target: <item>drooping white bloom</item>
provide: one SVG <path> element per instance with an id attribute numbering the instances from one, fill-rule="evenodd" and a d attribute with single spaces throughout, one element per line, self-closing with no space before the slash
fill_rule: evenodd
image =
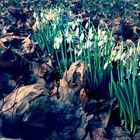
<path id="1" fill-rule="evenodd" d="M 102 40 L 98 42 L 98 46 L 100 47 L 103 46 L 104 42 L 103 40 Z"/>
<path id="2" fill-rule="evenodd" d="M 81 18 L 80 20 L 78 17 L 77 22 L 81 22 Z"/>
<path id="3" fill-rule="evenodd" d="M 111 53 L 111 60 L 114 60 L 115 56 L 116 56 L 117 52 L 116 50 L 112 50 Z"/>
<path id="4" fill-rule="evenodd" d="M 42 17 L 43 19 L 44 14 L 42 11 L 40 14 L 41 19 Z"/>
<path id="5" fill-rule="evenodd" d="M 90 48 L 91 47 L 93 43 L 89 40 L 88 40 L 85 45 L 86 45 L 86 48 Z"/>
<path id="6" fill-rule="evenodd" d="M 109 63 L 111 62 L 109 61 L 107 61 L 104 65 L 104 70 L 107 68 Z"/>
<path id="7" fill-rule="evenodd" d="M 106 31 L 104 29 L 103 31 L 100 29 L 98 29 L 98 38 L 100 39 L 104 39 L 104 37 L 107 38 Z"/>
<path id="8" fill-rule="evenodd" d="M 129 51 L 129 55 L 130 57 L 133 53 L 133 48 L 130 48 Z"/>
<path id="9" fill-rule="evenodd" d="M 79 53 L 78 51 L 78 55 L 79 57 L 82 53 L 82 49 L 80 49 Z"/>
<path id="10" fill-rule="evenodd" d="M 124 59 L 126 55 L 125 51 L 121 56 L 121 60 L 125 60 Z"/>
<path id="11" fill-rule="evenodd" d="M 37 13 L 35 11 L 33 14 L 34 19 L 35 18 L 37 17 Z"/>
<path id="12" fill-rule="evenodd" d="M 70 34 L 69 34 L 66 40 L 67 40 L 68 43 L 71 43 L 72 39 L 72 35 Z"/>
<path id="13" fill-rule="evenodd" d="M 88 21 L 85 26 L 85 29 L 87 29 L 89 24 Z"/>
<path id="14" fill-rule="evenodd" d="M 68 30 L 65 30 L 65 37 L 67 38 L 69 34 Z"/>
<path id="15" fill-rule="evenodd" d="M 106 32 L 107 31 L 102 31 L 101 35 L 104 36 L 105 36 Z"/>
<path id="16" fill-rule="evenodd" d="M 76 25 L 73 21 L 72 27 L 73 31 L 75 29 Z"/>
<path id="17" fill-rule="evenodd" d="M 121 59 L 121 55 L 122 55 L 120 51 L 119 51 L 114 59 L 114 61 L 120 60 Z"/>
<path id="18" fill-rule="evenodd" d="M 61 32 L 58 37 L 57 35 L 54 40 L 54 49 L 59 49 L 61 44 L 62 44 L 63 38 Z"/>
<path id="19" fill-rule="evenodd" d="M 98 29 L 98 37 L 100 38 L 101 37 L 101 33 L 102 33 L 101 29 Z"/>
<path id="20" fill-rule="evenodd" d="M 88 33 L 89 37 L 92 33 L 92 28 L 90 28 Z"/>
<path id="21" fill-rule="evenodd" d="M 79 27 L 77 27 L 75 32 L 75 36 L 79 36 Z"/>
<path id="22" fill-rule="evenodd" d="M 80 36 L 80 41 L 82 42 L 84 39 L 84 34 L 83 32 Z"/>
<path id="23" fill-rule="evenodd" d="M 88 33 L 88 36 L 90 40 L 93 38 L 92 28 L 91 27 Z"/>
<path id="24" fill-rule="evenodd" d="M 108 38 L 108 36 L 106 35 L 104 35 L 103 40 L 105 42 L 107 42 Z"/>
<path id="25" fill-rule="evenodd" d="M 69 15 L 72 16 L 72 11 L 69 11 Z"/>

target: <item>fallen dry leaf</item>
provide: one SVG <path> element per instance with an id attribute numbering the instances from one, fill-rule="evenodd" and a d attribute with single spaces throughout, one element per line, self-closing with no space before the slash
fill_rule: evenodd
<path id="1" fill-rule="evenodd" d="M 33 32 L 36 32 L 37 28 L 37 23 L 36 20 L 32 27 Z"/>
<path id="2" fill-rule="evenodd" d="M 47 71 L 45 64 L 42 64 L 40 65 L 34 69 L 34 74 L 42 78 L 43 76 L 44 78 L 44 76 Z"/>
<path id="3" fill-rule="evenodd" d="M 82 102 L 82 106 L 83 108 L 88 101 L 88 97 L 86 93 L 84 88 L 83 87 L 80 91 L 80 95 Z"/>
<path id="4" fill-rule="evenodd" d="M 71 81 L 73 79 L 73 75 L 75 71 L 76 73 L 77 69 L 81 63 L 81 61 L 77 61 L 74 63 L 72 63 L 69 69 L 70 70 L 67 70 L 64 74 L 63 78 L 66 79 L 67 82 Z"/>
<path id="5" fill-rule="evenodd" d="M 78 69 L 77 67 L 77 72 L 79 72 L 81 74 L 80 79 L 80 80 L 83 84 L 83 79 L 86 69 L 85 63 L 83 62 L 82 62 L 80 67 Z"/>
<path id="6" fill-rule="evenodd" d="M 29 36 L 25 38 L 22 42 L 23 43 L 22 46 L 25 53 L 25 54 L 29 54 L 33 53 L 35 49 L 34 44 L 36 43 L 32 42 L 34 41 L 30 39 L 31 34 L 30 36 L 29 34 Z M 30 47 L 31 46 L 33 47 Z"/>
<path id="7" fill-rule="evenodd" d="M 92 135 L 92 137 L 93 135 L 92 140 L 106 140 L 108 139 L 104 138 L 105 133 L 106 133 L 104 129 L 105 128 L 97 128 L 93 130 Z"/>
<path id="8" fill-rule="evenodd" d="M 30 37 L 32 35 L 29 35 L 29 36 L 25 38 L 22 42 L 23 43 L 23 47 L 28 48 L 28 46 L 29 46 L 31 42 Z"/>
<path id="9" fill-rule="evenodd" d="M 60 79 L 60 86 L 63 87 L 67 86 L 67 83 L 65 79 L 63 78 L 64 79 Z"/>

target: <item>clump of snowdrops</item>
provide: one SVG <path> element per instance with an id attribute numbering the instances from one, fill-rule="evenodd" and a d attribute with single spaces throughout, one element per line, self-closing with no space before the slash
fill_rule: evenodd
<path id="1" fill-rule="evenodd" d="M 110 31 L 105 23 L 99 25 L 96 30 L 89 18 L 84 26 L 83 25 L 83 19 L 79 16 L 74 16 L 70 9 L 66 9 L 63 7 L 54 7 L 54 8 L 47 10 L 41 12 L 37 17 L 38 24 L 38 28 L 34 35 L 34 39 L 45 54 L 48 57 L 50 53 L 55 56 L 56 65 L 55 67 L 58 71 L 61 77 L 64 73 L 69 67 L 72 63 L 78 60 L 84 61 L 86 66 L 86 73 L 85 75 L 87 83 L 86 86 L 88 92 L 92 97 L 103 98 L 108 97 L 107 94 L 112 98 L 117 98 L 120 110 L 120 116 L 125 122 L 125 128 L 129 128 L 130 131 L 134 134 L 139 125 L 138 126 L 138 122 L 140 118 L 139 109 L 139 95 L 140 91 L 138 87 L 140 86 L 139 77 L 137 71 L 138 66 L 139 42 L 137 46 L 133 44 L 128 50 L 124 50 L 123 42 L 120 46 L 120 50 L 115 50 L 115 41 L 111 31 Z M 116 73 L 118 73 L 114 75 L 114 68 Z M 129 59 L 133 57 L 133 59 Z"/>

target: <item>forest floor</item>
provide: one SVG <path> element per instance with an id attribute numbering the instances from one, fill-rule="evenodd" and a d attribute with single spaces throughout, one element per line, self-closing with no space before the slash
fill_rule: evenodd
<path id="1" fill-rule="evenodd" d="M 35 84 L 40 84 L 47 88 L 52 96 L 57 94 L 57 90 L 59 85 L 64 86 L 64 90 L 68 88 L 65 84 L 65 81 L 61 81 L 59 75 L 55 70 L 50 68 L 51 65 L 49 59 L 49 55 L 45 60 L 41 57 L 42 51 L 38 46 L 37 42 L 34 42 L 33 35 L 36 30 L 36 20 L 33 14 L 37 11 L 40 11 L 44 9 L 50 8 L 51 6 L 56 4 L 55 1 L 51 2 L 46 0 L 32 0 L 34 1 L 26 0 L 22 1 L 10 0 L 1 0 L 0 3 L 0 101 L 0 125 L 3 125 L 0 128 L 1 133 L 0 137 L 19 138 L 24 139 L 51 139 L 55 138 L 59 140 L 60 139 L 64 139 L 68 140 L 71 138 L 66 135 L 63 137 L 64 130 L 58 134 L 52 130 L 50 130 L 45 138 L 42 136 L 42 129 L 38 129 L 31 134 L 37 133 L 41 134 L 41 138 L 37 137 L 32 137 L 28 134 L 19 132 L 17 134 L 17 128 L 13 127 L 15 134 L 11 134 L 11 130 L 7 131 L 7 128 L 4 128 L 9 124 L 3 124 L 7 121 L 2 122 L 3 118 L 3 113 L 10 110 L 15 105 L 11 105 L 11 108 L 6 108 L 8 104 L 12 98 L 12 94 L 19 89 L 25 86 L 28 86 L 26 92 L 31 92 L 32 87 L 29 86 Z M 83 6 L 79 1 L 74 2 L 65 2 L 66 7 L 70 6 L 72 11 L 74 15 L 80 15 L 84 19 L 89 18 L 92 20 L 95 27 L 98 27 L 99 23 L 105 22 L 112 31 L 115 38 L 116 43 L 116 47 L 119 46 L 120 41 L 123 40 L 126 45 L 130 45 L 132 42 L 137 43 L 140 38 L 140 4 L 138 1 L 132 5 L 125 5 L 121 4 L 115 7 L 115 3 L 111 3 L 107 5 L 109 7 L 102 7 L 99 2 L 96 6 L 98 8 L 93 10 L 87 6 Z M 84 133 L 82 129 L 78 129 L 79 133 L 78 134 L 77 139 L 105 140 L 109 139 L 114 140 L 119 140 L 117 139 L 125 140 L 129 139 L 140 140 L 140 133 L 139 129 L 134 136 L 127 130 L 123 129 L 123 122 L 119 116 L 119 109 L 115 99 L 111 100 L 101 99 L 97 101 L 94 99 L 84 105 L 85 112 L 88 112 L 87 119 L 89 120 L 85 131 L 90 131 L 90 133 L 82 137 L 80 133 Z M 81 63 L 81 70 L 79 70 L 74 64 L 73 68 L 75 72 L 80 71 L 80 72 L 82 76 L 84 69 Z M 76 92 L 81 88 L 80 93 L 82 90 L 79 80 L 76 88 L 72 90 Z M 27 125 L 24 129 L 24 127 L 19 131 L 23 131 L 26 129 L 31 130 L 29 129 L 33 127 Z M 52 125 L 57 125 L 52 121 L 55 117 L 51 119 L 48 119 Z M 71 69 L 68 71 L 68 75 L 74 75 Z M 84 95 L 83 100 L 87 102 L 88 96 Z M 26 110 L 25 104 L 23 102 L 23 106 L 20 106 L 21 108 Z M 6 111 L 2 109 L 7 100 L 7 105 L 5 105 Z M 76 121 L 74 125 L 72 121 L 71 124 L 73 128 L 77 122 Z M 38 97 L 42 96 L 42 93 L 38 93 Z M 65 121 L 60 121 L 60 123 L 64 123 L 66 126 Z M 23 112 L 17 112 L 18 113 L 23 115 Z M 64 73 L 64 77 L 68 78 Z M 37 92 L 34 88 L 33 92 Z M 36 96 L 31 98 L 36 99 Z M 20 99 L 21 103 L 24 101 Z M 104 8 L 106 12 L 103 12 Z M 29 101 L 30 97 L 27 97 Z M 66 113 L 68 111 L 66 107 Z M 51 136 L 48 136 L 50 132 Z M 36 124 L 39 122 L 35 122 Z M 91 126 L 93 127 L 91 130 Z"/>

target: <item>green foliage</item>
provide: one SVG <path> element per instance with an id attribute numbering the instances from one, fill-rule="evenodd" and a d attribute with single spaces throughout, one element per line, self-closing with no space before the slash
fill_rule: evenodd
<path id="1" fill-rule="evenodd" d="M 68 9 L 55 7 L 47 11 L 43 11 L 37 16 L 38 20 L 38 29 L 34 35 L 34 38 L 46 55 L 53 54 L 56 61 L 56 68 L 62 77 L 64 73 L 69 67 L 72 63 L 78 60 L 81 60 L 85 62 L 87 70 L 85 76 L 87 80 L 87 87 L 90 94 L 92 94 L 92 98 L 98 94 L 100 96 L 104 95 L 102 98 L 106 97 L 106 93 L 110 93 L 110 97 L 116 97 L 120 108 L 120 117 L 125 120 L 125 128 L 129 128 L 132 133 L 135 133 L 138 126 L 138 122 L 140 118 L 139 109 L 139 91 L 138 87 L 140 83 L 139 75 L 137 75 L 138 59 L 138 51 L 139 43 L 137 49 L 133 48 L 136 46 L 134 44 L 130 47 L 124 50 L 123 42 L 120 46 L 119 50 L 114 49 L 115 44 L 114 39 L 112 33 L 105 24 L 100 24 L 96 30 L 89 19 L 84 27 L 82 24 L 82 20 L 80 16 L 70 22 L 69 18 L 72 12 Z"/>
<path id="2" fill-rule="evenodd" d="M 118 80 L 115 80 L 113 73 L 114 72 L 111 72 L 111 76 L 110 91 L 111 97 L 115 96 L 117 98 L 120 110 L 120 117 L 124 120 L 125 124 L 125 128 L 129 128 L 130 132 L 135 133 L 137 128 L 138 128 L 138 122 L 140 119 L 140 107 L 139 102 L 140 104 L 140 98 L 139 93 L 140 95 L 140 89 L 138 88 L 140 85 L 140 77 L 137 73 L 138 65 L 138 49 L 136 48 L 131 47 L 127 52 L 123 52 L 123 45 L 118 53 L 119 56 L 125 56 L 123 55 L 124 53 L 126 58 L 118 59 L 117 66 L 117 68 Z"/>
<path id="3" fill-rule="evenodd" d="M 109 65 L 104 69 L 104 66 L 110 57 L 113 45 L 114 45 L 114 39 L 111 32 L 108 29 L 105 24 L 101 26 L 100 25 L 96 30 L 90 21 L 91 20 L 87 20 L 85 27 L 83 27 L 81 17 L 77 18 L 77 19 L 70 22 L 68 21 L 67 16 L 69 16 L 70 12 L 66 12 L 63 8 L 60 9 L 54 8 L 49 11 L 53 16 L 54 17 L 50 20 L 52 21 L 46 20 L 48 15 L 44 16 L 43 14 L 43 19 L 45 19 L 44 24 L 44 25 L 39 24 L 38 30 L 35 34 L 34 37 L 35 39 L 39 44 L 42 50 L 46 50 L 47 55 L 48 54 L 53 54 L 56 56 L 57 64 L 57 69 L 59 69 L 59 72 L 62 77 L 63 74 L 68 68 L 72 63 L 78 60 L 82 60 L 85 61 L 87 68 L 86 77 L 88 82 L 87 83 L 89 90 L 90 93 L 97 93 L 100 88 L 101 85 L 105 92 L 105 88 L 103 87 L 108 87 L 109 81 L 108 76 L 109 78 L 109 72 L 111 68 Z M 108 79 L 108 83 L 106 82 Z"/>
<path id="4" fill-rule="evenodd" d="M 108 65 L 104 65 L 110 60 L 110 54 L 111 56 L 112 49 L 114 45 L 114 39 L 111 32 L 109 31 L 107 27 L 102 28 L 104 27 L 99 26 L 97 30 L 94 34 L 92 40 L 93 38 L 93 42 L 94 42 L 90 49 L 87 50 L 89 54 L 89 58 L 86 60 L 85 60 L 87 65 L 88 63 L 88 68 L 86 74 L 87 79 L 88 83 L 88 87 L 90 94 L 92 94 L 100 98 L 104 98 L 107 97 L 108 87 L 108 86 L 110 79 L 110 72 L 112 68 L 110 62 Z M 91 51 L 92 49 L 93 53 L 92 55 Z M 84 59 L 87 57 L 83 58 Z"/>

